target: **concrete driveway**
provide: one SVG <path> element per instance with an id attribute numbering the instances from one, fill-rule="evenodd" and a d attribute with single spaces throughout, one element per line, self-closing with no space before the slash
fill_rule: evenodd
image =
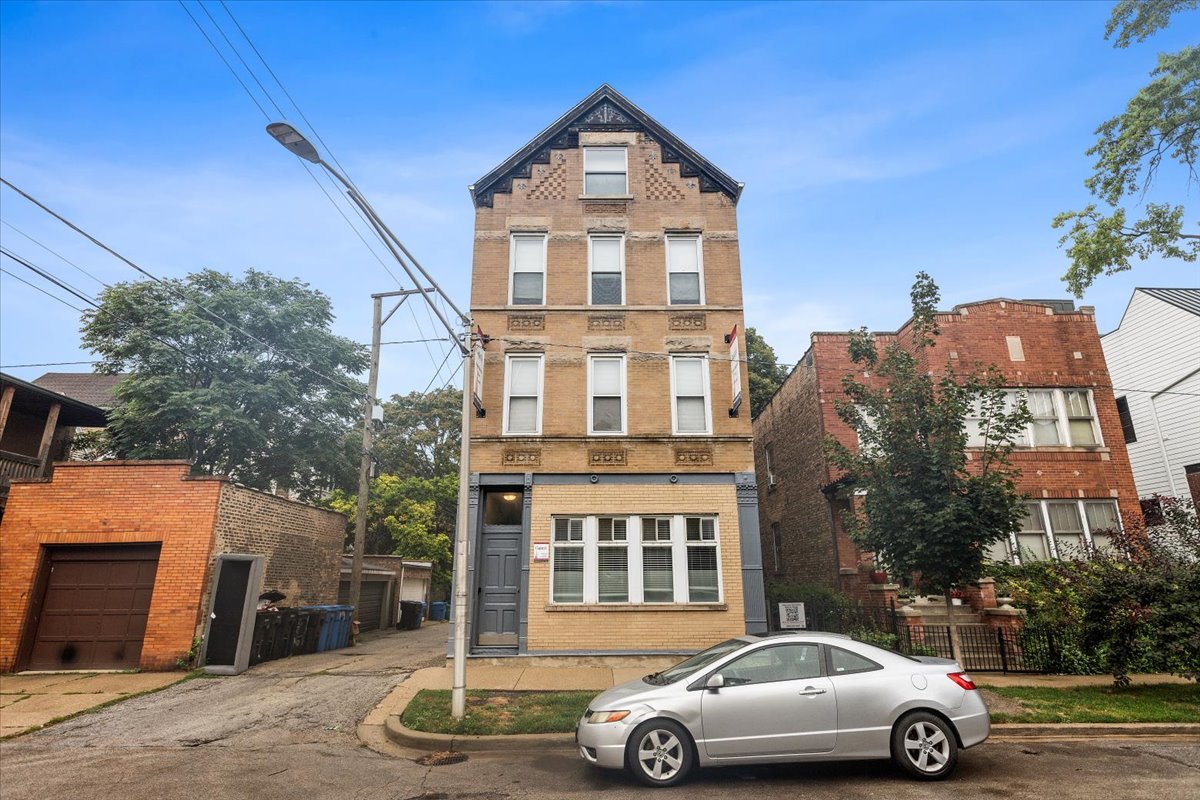
<path id="1" fill-rule="evenodd" d="M 91 674 L 72 673 L 0 675 L 0 736 L 9 736 L 36 727 L 42 726 L 53 720 L 137 694 L 157 690 L 185 679 L 185 673 L 113 673 Z"/>

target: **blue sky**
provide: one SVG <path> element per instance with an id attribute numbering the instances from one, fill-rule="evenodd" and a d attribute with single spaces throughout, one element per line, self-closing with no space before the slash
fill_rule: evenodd
<path id="1" fill-rule="evenodd" d="M 408 246 L 463 306 L 467 299 L 474 214 L 466 188 L 602 82 L 609 82 L 746 186 L 739 208 L 747 324 L 758 327 L 786 361 L 800 357 L 812 330 L 891 329 L 906 318 L 913 273 L 927 269 L 942 288 L 944 306 L 991 297 L 1064 297 L 1065 260 L 1049 222 L 1056 212 L 1084 205 L 1092 132 L 1146 82 L 1157 51 L 1175 50 L 1195 39 L 1194 15 L 1143 44 L 1117 51 L 1102 38 L 1111 3 L 738 3 L 254 3 L 227 0 L 229 8 L 335 155 Z M 175 277 L 206 266 L 237 274 L 249 266 L 304 280 L 332 296 L 339 334 L 368 340 L 371 293 L 396 286 L 300 165 L 262 132 L 266 120 L 176 2 L 5 3 L 0 4 L 0 172 L 150 271 Z M 88 359 L 78 344 L 78 314 L 6 276 L 0 276 L 0 364 Z M 0 195 L 3 219 L 108 283 L 137 276 L 4 189 Z M 1082 302 L 1096 306 L 1101 332 L 1116 326 L 1133 286 L 1200 286 L 1197 265 L 1147 264 L 1123 275 L 1100 279 Z M 445 344 L 385 346 L 380 389 L 386 395 L 450 380 L 449 367 L 434 378 Z M 293 121 L 301 122 L 218 3 L 186 4 L 274 118 L 279 116 L 240 66 L 203 9 L 214 17 Z M 8 227 L 0 227 L 4 245 L 93 295 L 101 286 Z M 384 340 L 436 336 L 429 314 L 419 311 L 390 322 Z M 1167 173 L 1149 200 L 1194 203 L 1181 176 Z M 7 369 L 22 377 L 87 366 Z M 39 281 L 5 258 L 5 269 Z"/>

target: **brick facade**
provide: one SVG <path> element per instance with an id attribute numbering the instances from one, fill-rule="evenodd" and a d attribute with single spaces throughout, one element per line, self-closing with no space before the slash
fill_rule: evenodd
<path id="1" fill-rule="evenodd" d="M 528 652 L 690 649 L 746 630 L 738 499 L 733 476 L 754 470 L 746 364 L 738 365 L 747 396 L 737 417 L 729 415 L 733 397 L 727 333 L 744 328 L 736 204 L 740 188 L 608 87 L 602 87 L 521 151 L 531 153 L 529 164 L 498 167 L 473 188 L 476 206 L 471 304 L 473 320 L 487 337 L 482 395 L 486 416 L 471 420 L 470 464 L 473 480 L 494 486 L 507 479 L 527 492 L 522 548 L 550 541 L 551 519 L 557 515 L 691 514 L 719 517 L 722 603 L 693 608 L 635 603 L 621 606 L 555 604 L 550 601 L 550 565 L 525 553 L 528 585 L 519 601 Z M 512 354 L 538 354 L 543 359 L 542 424 L 537 435 L 508 435 L 504 432 L 506 361 Z M 626 430 L 616 435 L 589 435 L 588 355 L 624 355 Z M 673 434 L 671 355 L 707 356 L 710 433 L 684 436 Z M 544 304 L 510 304 L 511 237 L 523 233 L 545 234 Z M 703 304 L 669 304 L 666 237 L 683 233 L 700 235 Z M 620 234 L 623 238 L 623 297 L 620 305 L 590 305 L 589 234 Z M 627 165 L 627 195 L 601 197 L 585 196 L 584 147 L 623 148 Z M 724 484 L 674 485 L 668 477 L 695 473 L 729 477 Z M 603 484 L 554 485 L 542 476 L 604 476 Z M 479 553 L 481 519 L 472 521 L 472 553 Z"/>
<path id="2" fill-rule="evenodd" d="M 962 373 L 996 364 L 1011 387 L 1091 389 L 1102 443 L 1089 447 L 1047 446 L 1017 448 L 1011 460 L 1021 472 L 1017 487 L 1032 499 L 1115 499 L 1122 519 L 1139 519 L 1140 508 L 1098 332 L 1091 309 L 1066 309 L 1062 304 L 1031 301 L 992 300 L 959 306 L 936 317 L 941 332 L 929 354 L 928 368 L 938 377 L 950 369 Z M 827 435 L 852 448 L 857 445 L 856 433 L 837 416 L 834 402 L 845 397 L 840 389 L 843 375 L 857 371 L 847 352 L 847 333 L 813 333 L 809 351 L 755 421 L 756 460 L 760 477 L 761 533 L 769 580 L 814 583 L 838 587 L 852 594 L 866 596 L 865 570 L 871 555 L 860 552 L 846 534 L 830 505 L 847 505 L 822 491 L 839 477 L 825 459 L 821 444 Z M 771 572 L 772 523 L 780 523 L 786 562 L 778 573 Z M 878 347 L 911 341 L 908 323 L 898 331 L 875 334 Z M 772 488 L 765 484 L 765 449 L 773 446 L 777 484 Z"/>
<path id="3" fill-rule="evenodd" d="M 14 483 L 0 531 L 0 672 L 17 667 L 21 644 L 36 633 L 29 623 L 29 605 L 50 546 L 160 543 L 159 559 L 139 667 L 148 670 L 172 669 L 203 629 L 215 555 L 225 551 L 266 555 L 265 589 L 277 588 L 289 595 L 289 602 L 333 602 L 336 598 L 341 543 L 345 524 L 344 516 L 234 485 L 223 478 L 189 477 L 189 464 L 179 461 L 59 463 L 52 479 Z"/>

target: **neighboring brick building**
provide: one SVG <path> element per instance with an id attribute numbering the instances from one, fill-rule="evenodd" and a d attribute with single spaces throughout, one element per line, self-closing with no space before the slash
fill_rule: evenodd
<path id="1" fill-rule="evenodd" d="M 336 603 L 345 518 L 339 514 L 242 487 L 221 478 L 189 476 L 189 464 L 181 461 L 58 463 L 52 479 L 14 481 L 0 532 L 0 672 L 16 669 L 95 669 L 114 668 L 171 669 L 205 628 L 215 557 L 222 552 L 265 556 L 263 591 L 274 589 L 287 595 L 286 605 Z"/>
<path id="2" fill-rule="evenodd" d="M 765 629 L 749 404 L 734 408 L 734 378 L 748 386 L 743 362 L 731 359 L 731 333 L 742 331 L 743 314 L 736 209 L 741 186 L 607 85 L 598 89 L 471 188 L 476 211 L 471 311 L 487 342 L 479 418 L 473 419 L 470 442 L 471 646 L 473 653 L 604 653 L 691 650 L 735 634 Z"/>
<path id="3" fill-rule="evenodd" d="M 1103 542 L 1102 531 L 1141 514 L 1098 332 L 1091 309 L 1075 309 L 1071 301 L 1018 301 L 997 299 L 961 305 L 936 316 L 941 332 L 930 352 L 929 368 L 938 375 L 951 365 L 959 373 L 995 364 L 1006 377 L 1008 385 L 1025 392 L 1034 419 L 1011 458 L 1022 472 L 1017 488 L 1031 495 L 1024 527 L 1013 541 L 995 546 L 992 558 L 1069 556 Z M 852 500 L 837 483 L 838 471 L 826 461 L 822 443 L 828 435 L 854 449 L 858 436 L 836 415 L 835 400 L 842 399 L 841 380 L 848 373 L 861 371 L 847 355 L 848 333 L 814 333 L 808 351 L 754 422 L 762 524 L 761 531 L 767 581 L 824 584 L 851 593 L 862 592 L 870 557 L 860 552 L 843 529 L 840 516 Z M 899 331 L 875 334 L 879 347 L 910 338 L 908 322 Z"/>

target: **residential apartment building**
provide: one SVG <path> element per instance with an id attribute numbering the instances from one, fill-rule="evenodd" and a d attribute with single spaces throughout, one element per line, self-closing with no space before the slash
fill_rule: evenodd
<path id="1" fill-rule="evenodd" d="M 617 653 L 691 650 L 765 625 L 749 405 L 734 395 L 749 382 L 738 348 L 743 317 L 736 207 L 742 186 L 606 84 L 599 88 L 471 187 L 476 213 L 471 306 L 476 327 L 488 339 L 474 370 L 476 413 L 470 433 L 470 648 L 476 654 Z"/>
<path id="2" fill-rule="evenodd" d="M 990 555 L 995 560 L 1071 557 L 1107 543 L 1106 532 L 1121 525 L 1122 516 L 1141 514 L 1110 379 L 1091 308 L 1075 309 L 1071 301 L 993 300 L 961 305 L 936 316 L 940 329 L 928 365 L 935 375 L 951 368 L 960 373 L 995 364 L 1005 376 L 1015 395 L 1023 395 L 1034 418 L 1018 440 L 1012 461 L 1021 471 L 1018 488 L 1029 495 L 1023 527 L 1010 541 L 996 544 Z M 840 381 L 850 372 L 870 382 L 848 356 L 848 333 L 813 333 L 809 349 L 764 410 L 753 420 L 767 581 L 823 584 L 855 595 L 863 591 L 870 557 L 854 546 L 841 521 L 854 499 L 824 455 L 823 442 L 827 436 L 855 449 L 858 435 L 836 415 L 835 402 L 844 398 Z M 910 341 L 909 322 L 895 332 L 876 333 L 878 347 Z M 980 443 L 968 419 L 969 446 Z"/>
<path id="3" fill-rule="evenodd" d="M 1137 490 L 1143 498 L 1156 494 L 1184 497 L 1189 495 L 1200 507 L 1200 289 L 1137 288 L 1134 292 L 1118 327 L 1100 339 L 1109 368 L 1122 427 L 1122 435 L 1129 454 Z"/>

